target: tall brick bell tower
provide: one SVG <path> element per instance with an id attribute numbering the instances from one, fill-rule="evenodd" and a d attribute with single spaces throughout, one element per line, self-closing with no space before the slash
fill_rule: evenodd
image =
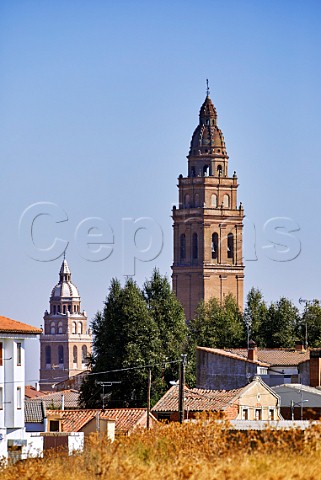
<path id="1" fill-rule="evenodd" d="M 178 180 L 179 196 L 179 207 L 174 207 L 172 213 L 174 233 L 174 260 L 172 268 L 173 289 L 184 308 L 187 321 L 192 319 L 200 300 L 207 301 L 215 296 L 221 303 L 227 294 L 232 293 L 241 309 L 243 309 L 243 290 L 244 268 L 242 256 L 242 235 L 244 212 L 242 205 L 237 203 L 238 180 L 235 171 L 231 178 L 228 173 L 228 157 L 222 132 L 217 125 L 217 113 L 209 95 L 209 88 L 199 115 L 199 123 L 193 134 L 188 159 L 188 177 L 180 175 Z"/>

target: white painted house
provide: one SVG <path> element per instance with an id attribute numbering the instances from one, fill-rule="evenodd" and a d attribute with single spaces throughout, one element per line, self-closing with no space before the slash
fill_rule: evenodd
<path id="1" fill-rule="evenodd" d="M 25 367 L 25 340 L 31 338 L 35 338 L 42 333 L 41 329 L 1 316 L 0 317 L 0 458 L 5 457 L 25 458 L 29 453 L 33 454 L 41 447 L 42 439 L 38 437 L 31 438 L 25 431 L 24 412 Z"/>

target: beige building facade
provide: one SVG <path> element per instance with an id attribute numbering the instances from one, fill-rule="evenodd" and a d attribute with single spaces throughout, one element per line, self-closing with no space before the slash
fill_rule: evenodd
<path id="1" fill-rule="evenodd" d="M 60 271 L 58 284 L 53 288 L 50 299 L 50 309 L 44 313 L 44 324 L 43 333 L 40 338 L 40 386 L 41 390 L 52 390 L 56 384 L 63 381 L 88 369 L 88 357 L 91 353 L 92 349 L 92 335 L 90 330 L 87 325 L 87 319 L 86 312 L 81 310 L 81 299 L 77 288 L 71 281 L 71 273 L 67 262 L 64 258 Z"/>
<path id="2" fill-rule="evenodd" d="M 187 321 L 192 320 L 196 308 L 201 300 L 207 301 L 214 296 L 222 303 L 226 295 L 230 293 L 234 296 L 240 308 L 243 309 L 243 290 L 244 268 L 242 254 L 242 238 L 244 211 L 241 203 L 237 199 L 238 179 L 235 171 L 231 177 L 228 171 L 228 157 L 222 131 L 218 128 L 216 110 L 207 91 L 207 96 L 200 110 L 199 123 L 193 134 L 188 159 L 188 177 L 180 175 L 178 180 L 179 198 L 179 206 L 174 208 L 172 213 L 174 233 L 174 260 L 172 268 L 173 289 L 184 308 Z"/>

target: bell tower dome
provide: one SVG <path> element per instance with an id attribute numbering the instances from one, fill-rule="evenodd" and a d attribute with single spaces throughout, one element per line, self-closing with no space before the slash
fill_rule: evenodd
<path id="1" fill-rule="evenodd" d="M 214 296 L 222 303 L 226 295 L 230 293 L 234 296 L 241 310 L 243 309 L 243 287 L 244 269 L 242 255 L 242 236 L 244 212 L 242 204 L 237 203 L 238 180 L 235 171 L 231 177 L 228 171 L 228 157 L 223 134 L 217 124 L 217 113 L 207 87 L 207 94 L 199 113 L 199 122 L 193 133 L 188 156 L 188 172 L 187 177 L 180 175 L 178 180 L 179 198 L 179 206 L 174 208 L 172 213 L 174 233 L 174 258 L 172 270 L 173 289 L 184 308 L 187 322 L 193 318 L 197 306 L 201 300 L 207 301 Z"/>
<path id="2" fill-rule="evenodd" d="M 55 384 L 67 379 L 87 369 L 88 357 L 91 353 L 92 349 L 92 335 L 90 330 L 87 326 L 87 316 L 85 311 L 81 311 L 81 299 L 77 288 L 71 281 L 71 273 L 66 259 L 64 259 L 61 266 L 59 274 L 59 281 L 52 290 L 49 302 L 50 306 L 49 313 L 46 309 L 44 316 L 44 331 L 40 338 L 40 385 L 42 390 L 49 390 L 53 388 Z"/>

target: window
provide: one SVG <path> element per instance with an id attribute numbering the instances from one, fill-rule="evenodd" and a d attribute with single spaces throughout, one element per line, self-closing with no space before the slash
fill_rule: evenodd
<path id="1" fill-rule="evenodd" d="M 50 333 L 54 335 L 56 332 L 55 324 L 53 323 L 51 323 L 50 332 Z"/>
<path id="2" fill-rule="evenodd" d="M 211 205 L 213 208 L 217 208 L 217 195 L 215 194 L 214 193 L 211 197 Z"/>
<path id="3" fill-rule="evenodd" d="M 193 259 L 197 259 L 198 257 L 198 238 L 197 233 L 193 233 L 192 240 L 192 257 Z"/>
<path id="4" fill-rule="evenodd" d="M 64 346 L 60 345 L 58 347 L 58 362 L 60 365 L 64 364 L 64 352 L 63 347 Z"/>
<path id="5" fill-rule="evenodd" d="M 22 398 L 21 391 L 21 387 L 17 387 L 17 409 L 21 409 L 22 408 L 21 404 L 22 406 Z"/>
<path id="6" fill-rule="evenodd" d="M 234 237 L 232 233 L 229 233 L 227 239 L 227 257 L 231 259 L 235 258 L 234 257 Z"/>
<path id="7" fill-rule="evenodd" d="M 186 238 L 185 234 L 182 234 L 180 237 L 180 259 L 183 260 L 186 258 Z"/>
<path id="8" fill-rule="evenodd" d="M 3 364 L 3 344 L 4 343 L 0 342 L 0 366 L 4 365 Z"/>
<path id="9" fill-rule="evenodd" d="M 63 305 L 63 314 L 66 314 L 66 305 Z"/>
<path id="10" fill-rule="evenodd" d="M 22 358 L 22 345 L 19 341 L 17 344 L 17 366 L 21 366 Z"/>
<path id="11" fill-rule="evenodd" d="M 49 425 L 49 431 L 52 432 L 59 432 L 59 420 L 50 420 Z"/>
<path id="12" fill-rule="evenodd" d="M 82 334 L 82 322 L 78 322 L 77 331 L 78 334 Z"/>
<path id="13" fill-rule="evenodd" d="M 262 410 L 260 409 L 255 409 L 255 420 L 262 420 Z"/>
<path id="14" fill-rule="evenodd" d="M 218 235 L 217 233 L 213 233 L 212 236 L 212 259 L 217 259 L 218 257 Z"/>
<path id="15" fill-rule="evenodd" d="M 192 167 L 191 170 L 191 177 L 195 177 L 195 167 Z M 194 151 L 195 153 L 195 150 Z"/>
<path id="16" fill-rule="evenodd" d="M 74 346 L 73 349 L 73 363 L 77 365 L 77 357 L 78 355 L 77 346 Z"/>
<path id="17" fill-rule="evenodd" d="M 203 176 L 208 176 L 209 172 L 209 166 L 207 165 L 206 164 L 203 168 Z M 207 153 L 207 150 L 206 151 Z"/>
<path id="18" fill-rule="evenodd" d="M 195 207 L 199 207 L 199 194 L 195 194 L 195 199 L 194 201 Z"/>
<path id="19" fill-rule="evenodd" d="M 82 347 L 82 364 L 85 364 L 87 361 L 87 347 L 88 346 L 84 345 Z"/>
<path id="20" fill-rule="evenodd" d="M 76 334 L 76 322 L 73 322 L 72 325 L 72 334 Z"/>
<path id="21" fill-rule="evenodd" d="M 51 365 L 51 346 L 47 345 L 45 348 L 45 361 L 46 365 Z"/>
<path id="22" fill-rule="evenodd" d="M 225 208 L 229 208 L 230 204 L 230 198 L 228 194 L 225 194 L 223 197 L 223 207 Z"/>
<path id="23" fill-rule="evenodd" d="M 72 306 L 70 305 L 68 305 L 68 312 L 72 313 L 71 312 Z"/>
<path id="24" fill-rule="evenodd" d="M 222 166 L 220 165 L 219 164 L 217 168 L 218 176 L 221 176 L 222 174 Z"/>
<path id="25" fill-rule="evenodd" d="M 269 420 L 273 421 L 274 419 L 275 421 L 275 412 L 274 408 L 269 408 Z"/>
<path id="26" fill-rule="evenodd" d="M 62 334 L 63 332 L 63 326 L 61 322 L 59 322 L 58 327 L 58 334 Z"/>
<path id="27" fill-rule="evenodd" d="M 184 202 L 185 208 L 189 208 L 190 206 L 190 196 L 191 195 L 187 194 L 186 193 Z"/>
<path id="28" fill-rule="evenodd" d="M 249 418 L 249 412 L 247 408 L 243 408 L 242 411 L 242 420 L 248 420 Z"/>
<path id="29" fill-rule="evenodd" d="M 54 305 L 53 308 L 53 314 L 56 315 L 56 305 Z"/>
<path id="30" fill-rule="evenodd" d="M 0 387 L 0 410 L 3 410 L 3 389 L 4 388 Z"/>

